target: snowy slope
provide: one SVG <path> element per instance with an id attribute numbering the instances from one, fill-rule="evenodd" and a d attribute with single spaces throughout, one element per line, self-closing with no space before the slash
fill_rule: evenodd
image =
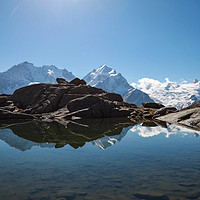
<path id="1" fill-rule="evenodd" d="M 168 106 L 173 106 L 179 109 L 181 109 L 190 105 L 196 102 L 200 101 L 200 82 L 196 79 L 191 83 L 185 83 L 179 84 L 175 82 L 169 81 L 169 79 L 165 79 L 165 83 L 162 83 L 157 80 L 147 78 L 143 78 L 138 81 L 137 87 L 147 94 L 156 102 L 162 103 L 163 105 Z"/>
<path id="2" fill-rule="evenodd" d="M 13 93 L 16 89 L 30 84 L 31 83 L 35 82 L 48 83 L 56 83 L 56 78 L 59 77 L 65 78 L 66 80 L 70 81 L 76 77 L 70 72 L 69 72 L 65 69 L 59 69 L 56 67 L 52 65 L 51 66 L 35 67 L 32 63 L 26 62 L 24 62 L 17 65 L 15 65 L 5 72 L 1 73 L 0 74 L 0 93 Z"/>
<path id="3" fill-rule="evenodd" d="M 92 71 L 83 78 L 89 85 L 97 87 L 109 92 L 113 92 L 121 94 L 125 101 L 137 104 L 140 107 L 142 102 L 151 102 L 153 101 L 148 95 L 143 92 L 132 87 L 122 75 L 106 65 L 103 65 L 97 69 Z"/>

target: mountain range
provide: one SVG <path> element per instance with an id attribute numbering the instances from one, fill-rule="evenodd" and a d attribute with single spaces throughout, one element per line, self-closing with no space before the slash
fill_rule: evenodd
<path id="1" fill-rule="evenodd" d="M 87 84 L 100 88 L 108 92 L 112 92 L 119 93 L 123 97 L 124 101 L 133 103 L 141 107 L 142 102 L 155 102 L 160 103 L 166 106 L 175 107 L 178 109 L 181 109 L 199 101 L 200 101 L 200 82 L 196 79 L 191 83 L 184 82 L 182 83 L 173 82 L 166 79 L 164 83 L 161 83 L 160 81 L 149 78 L 142 78 L 136 83 L 129 84 L 122 74 L 117 72 L 113 69 L 107 65 L 103 65 L 96 69 L 95 69 L 89 73 L 83 78 Z M 45 65 L 41 67 L 37 67 L 27 61 L 16 65 L 4 72 L 0 73 L 0 93 L 10 94 L 14 92 L 18 88 L 32 84 L 41 83 L 56 83 L 56 78 L 59 77 L 63 78 L 69 81 L 73 80 L 75 77 L 73 74 L 65 69 L 60 69 L 53 65 L 49 66 Z"/>
<path id="2" fill-rule="evenodd" d="M 17 89 L 27 85 L 39 83 L 56 83 L 56 78 L 58 77 L 63 78 L 69 81 L 73 80 L 75 77 L 73 74 L 65 69 L 60 69 L 52 65 L 48 66 L 36 67 L 32 63 L 26 62 L 20 63 L 22 64 L 15 65 L 6 71 L 7 72 L 0 73 L 0 93 L 4 93 L 9 94 L 13 93 Z M 141 106 L 143 102 L 153 102 L 153 100 L 145 93 L 131 86 L 127 81 L 122 75 L 106 65 L 103 65 L 97 69 L 92 71 L 83 78 L 89 85 L 97 87 L 102 89 L 108 92 L 113 92 L 121 94 L 125 101 L 133 103 Z"/>
<path id="3" fill-rule="evenodd" d="M 191 83 L 185 82 L 181 83 L 173 82 L 166 78 L 164 83 L 161 83 L 160 81 L 148 78 L 143 78 L 139 80 L 137 84 L 133 83 L 132 85 L 137 87 L 141 90 L 149 95 L 155 102 L 160 103 L 166 106 L 175 107 L 178 109 L 181 109 L 186 107 L 199 101 L 200 101 L 200 82 L 196 79 L 192 82 Z"/>

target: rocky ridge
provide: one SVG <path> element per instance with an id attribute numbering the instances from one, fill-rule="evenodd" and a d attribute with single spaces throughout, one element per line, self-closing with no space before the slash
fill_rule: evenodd
<path id="1" fill-rule="evenodd" d="M 157 118 L 158 120 L 163 121 L 169 123 L 176 124 L 187 127 L 188 128 L 199 130 L 200 130 L 200 112 L 199 101 L 198 103 L 193 105 L 188 108 L 186 108 L 176 113 L 171 113 Z"/>

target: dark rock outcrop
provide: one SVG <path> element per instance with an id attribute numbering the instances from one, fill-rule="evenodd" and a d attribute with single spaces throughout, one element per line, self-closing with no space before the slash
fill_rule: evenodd
<path id="1" fill-rule="evenodd" d="M 159 117 L 167 114 L 170 113 L 176 112 L 178 110 L 174 107 L 165 107 L 161 108 L 154 112 L 153 118 Z"/>
<path id="2" fill-rule="evenodd" d="M 0 97 L 0 107 L 4 106 L 7 102 L 8 101 L 11 99 L 11 95 L 3 94 L 1 94 Z"/>
<path id="3" fill-rule="evenodd" d="M 2 119 L 18 118 L 31 119 L 35 118 L 47 121 L 72 119 L 89 118 L 118 118 L 127 117 L 134 121 L 151 119 L 155 116 L 159 116 L 174 111 L 174 108 L 166 108 L 161 104 L 150 102 L 144 102 L 142 107 L 137 107 L 137 105 L 130 103 L 124 102 L 120 94 L 105 92 L 104 90 L 87 85 L 84 80 L 81 80 L 77 78 L 68 83 L 65 79 L 57 78 L 58 84 L 52 84 L 44 83 L 27 86 L 16 90 L 11 96 L 1 95 L 0 98 L 0 106 L 2 110 L 1 115 Z"/>
<path id="4" fill-rule="evenodd" d="M 200 132 L 200 108 L 198 107 L 194 108 L 185 109 L 175 113 L 171 113 L 157 118 L 158 120 L 166 122 L 180 125 L 194 129 L 199 130 Z"/>
<path id="5" fill-rule="evenodd" d="M 193 104 L 181 110 L 185 110 L 195 108 L 200 107 L 200 101 L 198 102 Z"/>
<path id="6" fill-rule="evenodd" d="M 149 102 L 143 102 L 142 104 L 144 108 L 151 108 L 160 109 L 161 108 L 165 106 L 159 103 Z"/>
<path id="7" fill-rule="evenodd" d="M 73 79 L 70 83 L 71 84 L 78 85 L 76 86 L 81 85 L 86 85 L 86 82 L 82 79 L 77 78 Z"/>
<path id="8" fill-rule="evenodd" d="M 101 89 L 95 88 L 90 86 L 82 85 L 77 86 L 75 85 L 50 84 L 49 84 L 36 84 L 38 85 L 33 85 L 21 88 L 15 91 L 12 97 L 14 103 L 18 108 L 23 109 L 25 113 L 38 114 L 47 113 L 56 111 L 66 106 L 70 112 L 80 110 L 84 108 L 96 107 L 102 107 L 101 109 L 105 109 L 109 110 L 108 108 L 117 106 L 117 103 L 111 103 L 114 102 L 119 102 L 119 103 L 123 101 L 121 96 L 117 94 L 111 93 L 107 93 Z"/>
<path id="9" fill-rule="evenodd" d="M 2 105 L 7 102 L 7 98 L 4 96 L 0 96 L 0 105 Z"/>
<path id="10" fill-rule="evenodd" d="M 57 83 L 60 84 L 67 84 L 70 83 L 63 78 L 56 78 Z"/>
<path id="11" fill-rule="evenodd" d="M 60 78 L 56 80 L 60 83 L 56 84 L 50 84 L 44 83 L 27 86 L 19 89 L 14 92 L 13 95 L 8 97 L 0 96 L 0 101 L 2 98 L 2 109 L 6 111 L 12 111 L 19 114 L 25 114 L 25 116 L 33 116 L 40 119 L 50 120 L 58 118 L 60 119 L 77 118 L 105 118 L 124 117 L 128 117 L 135 109 L 139 109 L 135 104 L 127 103 L 123 102 L 121 95 L 114 93 L 105 92 L 104 90 L 86 85 L 83 81 L 79 79 L 75 79 L 69 83 L 64 80 Z M 4 114 L 4 118 L 8 117 Z"/>

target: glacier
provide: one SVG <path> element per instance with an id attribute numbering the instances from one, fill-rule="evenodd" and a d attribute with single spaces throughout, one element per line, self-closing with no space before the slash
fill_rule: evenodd
<path id="1" fill-rule="evenodd" d="M 191 83 L 185 82 L 181 83 L 173 82 L 166 78 L 164 84 L 159 81 L 154 79 L 148 78 L 143 78 L 138 81 L 138 83 L 133 83 L 134 87 L 136 85 L 139 89 L 148 94 L 155 102 L 160 103 L 166 106 L 175 107 L 178 109 L 182 109 L 190 105 L 199 101 L 200 101 L 200 82 L 196 79 L 192 82 Z"/>

